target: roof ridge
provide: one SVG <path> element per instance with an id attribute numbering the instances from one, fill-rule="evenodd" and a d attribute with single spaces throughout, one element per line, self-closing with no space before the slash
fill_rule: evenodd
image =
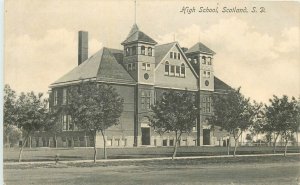
<path id="1" fill-rule="evenodd" d="M 161 46 L 169 44 L 178 43 L 177 41 L 173 41 L 173 42 L 166 43 L 164 44 L 156 45 L 155 47 Z"/>

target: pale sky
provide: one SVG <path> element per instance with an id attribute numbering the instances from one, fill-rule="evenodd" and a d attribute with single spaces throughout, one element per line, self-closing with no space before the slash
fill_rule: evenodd
<path id="1" fill-rule="evenodd" d="M 265 102 L 274 94 L 280 96 L 284 94 L 299 97 L 300 93 L 300 43 L 299 39 L 300 15 L 300 2 L 286 2 L 204 1 L 200 0 L 154 1 L 137 0 L 137 23 L 140 29 L 161 44 L 174 41 L 174 34 L 181 47 L 190 47 L 200 41 L 216 52 L 214 63 L 214 71 L 216 76 L 234 88 L 241 86 L 244 95 L 254 100 Z M 50 84 L 69 71 L 77 65 L 77 34 L 79 30 L 89 31 L 89 56 L 103 47 L 122 49 L 121 43 L 126 37 L 134 23 L 134 1 L 64 0 L 5 0 L 5 45 L 4 82 L 10 84 L 12 88 L 19 92 L 24 91 L 47 92 Z M 264 7 L 267 13 L 249 13 L 245 14 L 237 13 L 220 13 L 225 6 L 242 8 L 247 7 L 249 12 L 252 7 Z M 183 14 L 179 12 L 185 6 L 198 8 L 203 7 L 218 8 L 219 13 L 205 13 Z"/>

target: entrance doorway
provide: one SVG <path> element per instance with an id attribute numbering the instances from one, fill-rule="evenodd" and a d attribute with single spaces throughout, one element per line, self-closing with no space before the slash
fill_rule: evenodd
<path id="1" fill-rule="evenodd" d="M 203 145 L 210 145 L 210 129 L 203 129 Z"/>
<path id="2" fill-rule="evenodd" d="M 146 128 L 141 128 L 142 134 L 142 145 L 150 145 L 150 127 Z"/>

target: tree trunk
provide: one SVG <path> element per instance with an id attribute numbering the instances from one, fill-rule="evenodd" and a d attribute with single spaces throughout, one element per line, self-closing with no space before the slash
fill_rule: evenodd
<path id="1" fill-rule="evenodd" d="M 6 140 L 8 148 L 10 148 L 10 142 L 9 135 L 7 135 L 6 138 L 7 142 Z"/>
<path id="2" fill-rule="evenodd" d="M 236 151 L 238 144 L 238 139 L 239 138 L 235 139 L 235 143 L 233 156 L 236 157 Z"/>
<path id="3" fill-rule="evenodd" d="M 32 139 L 30 135 L 29 140 L 29 147 L 31 150 L 32 146 Z"/>
<path id="4" fill-rule="evenodd" d="M 172 159 L 173 161 L 176 156 L 177 150 L 178 137 L 177 139 L 177 132 L 175 132 L 175 143 L 173 151 Z"/>
<path id="5" fill-rule="evenodd" d="M 93 134 L 94 142 L 94 163 L 96 163 L 97 150 L 96 145 L 96 130 Z"/>
<path id="6" fill-rule="evenodd" d="M 104 146 L 103 151 L 104 149 L 104 159 L 107 159 L 106 144 L 106 141 L 105 137 L 104 132 L 102 129 L 101 132 L 103 138 Z"/>
<path id="7" fill-rule="evenodd" d="M 230 155 L 230 136 L 229 139 L 226 139 L 227 149 L 227 155 Z"/>
<path id="8" fill-rule="evenodd" d="M 55 144 L 55 148 L 57 148 L 57 135 L 55 133 L 54 141 L 55 139 L 55 143 L 53 144 Z"/>
<path id="9" fill-rule="evenodd" d="M 284 155 L 286 158 L 287 150 L 288 138 L 287 140 L 286 138 L 285 145 Z"/>
<path id="10" fill-rule="evenodd" d="M 19 155 L 19 161 L 20 163 L 22 159 L 22 155 L 23 149 L 26 144 L 28 137 L 27 135 L 25 139 L 24 137 L 24 142 L 22 144 Z"/>
<path id="11" fill-rule="evenodd" d="M 276 151 L 276 144 L 279 134 L 276 134 L 278 135 L 274 138 L 273 147 L 273 152 L 275 155 Z"/>

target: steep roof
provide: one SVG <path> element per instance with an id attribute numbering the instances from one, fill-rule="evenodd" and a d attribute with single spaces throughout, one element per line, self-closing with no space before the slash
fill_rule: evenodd
<path id="1" fill-rule="evenodd" d="M 200 42 L 199 42 L 197 43 L 186 51 L 186 53 L 201 52 L 210 54 L 214 54 L 216 53 L 202 43 Z"/>
<path id="2" fill-rule="evenodd" d="M 97 52 L 83 63 L 76 67 L 66 74 L 50 85 L 53 86 L 58 85 L 62 83 L 66 83 L 79 80 L 90 79 L 96 78 L 96 80 L 109 82 L 122 83 L 135 83 L 135 81 L 130 75 L 124 68 L 121 63 L 120 59 L 120 55 L 122 55 L 122 51 L 113 49 L 106 48 L 102 48 L 101 50 Z"/>
<path id="3" fill-rule="evenodd" d="M 170 43 L 164 44 L 155 46 L 155 62 L 156 66 L 160 63 L 162 59 L 166 56 L 169 51 L 174 45 L 177 42 L 172 42 Z"/>
<path id="4" fill-rule="evenodd" d="M 143 32 L 139 30 L 138 26 L 135 24 L 134 24 L 126 39 L 126 40 L 121 43 L 122 45 L 127 44 L 134 42 L 140 41 L 138 42 L 143 42 L 155 45 L 156 43 L 157 45 L 157 42 Z"/>
<path id="5" fill-rule="evenodd" d="M 215 91 L 221 91 L 219 90 L 224 91 L 228 91 L 232 90 L 232 87 L 231 87 L 221 80 L 215 76 L 214 77 L 214 87 Z"/>

